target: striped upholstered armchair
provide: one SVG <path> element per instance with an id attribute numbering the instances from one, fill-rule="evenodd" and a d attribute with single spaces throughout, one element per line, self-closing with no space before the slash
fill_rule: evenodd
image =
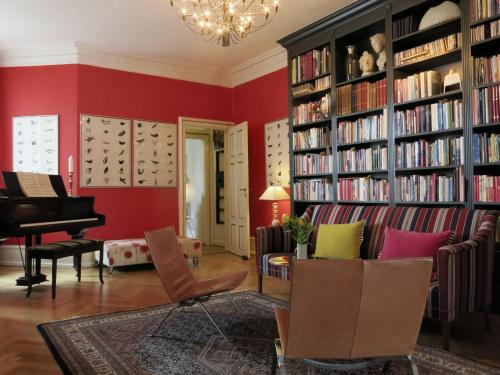
<path id="1" fill-rule="evenodd" d="M 452 229 L 455 233 L 455 243 L 439 248 L 437 271 L 430 282 L 428 299 L 425 313 L 426 317 L 442 321 L 443 348 L 449 349 L 450 323 L 475 310 L 484 310 L 486 328 L 489 329 L 489 313 L 491 302 L 494 253 L 498 212 L 482 210 L 470 210 L 458 208 L 386 207 L 370 206 L 317 205 L 308 207 L 303 216 L 316 227 L 323 223 L 347 223 L 362 220 L 366 221 L 363 242 L 361 246 L 361 254 L 364 259 L 373 259 L 377 258 L 383 242 L 385 227 L 403 230 L 425 232 L 440 232 Z M 263 276 L 277 277 L 286 280 L 290 280 L 291 268 L 273 265 L 269 263 L 270 258 L 293 252 L 295 245 L 288 234 L 279 227 L 261 227 L 256 229 L 256 259 L 259 276 L 259 292 L 262 292 L 262 284 Z M 314 251 L 315 233 L 312 234 L 310 250 Z"/>

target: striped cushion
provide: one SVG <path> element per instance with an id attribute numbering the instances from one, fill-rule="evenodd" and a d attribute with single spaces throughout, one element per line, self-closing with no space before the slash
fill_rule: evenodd
<path id="1" fill-rule="evenodd" d="M 472 237 L 477 231 L 482 220 L 486 214 L 487 210 L 471 210 L 460 208 L 435 208 L 413 207 L 390 207 L 368 206 L 317 205 L 308 207 L 303 216 L 316 227 L 323 223 L 334 224 L 355 222 L 361 220 L 366 220 L 363 244 L 361 250 L 361 257 L 369 259 L 376 259 L 381 248 L 386 227 L 409 231 L 426 232 L 441 232 L 452 229 L 455 233 L 455 242 L 462 242 Z M 315 235 L 312 239 L 314 248 Z"/>

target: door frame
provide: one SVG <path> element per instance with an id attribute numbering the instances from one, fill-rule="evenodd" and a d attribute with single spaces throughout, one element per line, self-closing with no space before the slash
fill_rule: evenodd
<path id="1" fill-rule="evenodd" d="M 178 121 L 178 140 L 177 144 L 178 156 L 178 169 L 179 171 L 177 179 L 179 216 L 178 218 L 179 236 L 186 236 L 186 227 L 185 222 L 186 210 L 185 187 L 186 182 L 185 167 L 186 162 L 185 157 L 185 149 L 186 129 L 189 127 L 187 123 L 195 122 L 197 127 L 205 129 L 217 130 L 221 130 L 225 132 L 224 137 L 225 145 L 227 141 L 227 134 L 226 132 L 231 126 L 236 125 L 232 122 L 206 119 L 179 116 Z M 227 221 L 226 210 L 224 216 L 225 224 Z M 228 181 L 225 175 L 225 186 Z M 226 246 L 227 248 L 227 238 L 225 238 Z M 227 158 L 225 163 L 227 165 Z"/>

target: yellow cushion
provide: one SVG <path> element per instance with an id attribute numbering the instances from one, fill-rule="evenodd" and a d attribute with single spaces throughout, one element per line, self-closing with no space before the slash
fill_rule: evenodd
<path id="1" fill-rule="evenodd" d="M 358 221 L 358 222 L 346 224 L 320 224 L 316 244 L 314 256 L 321 258 L 348 259 L 355 259 L 360 257 L 360 248 L 363 237 L 363 230 L 365 221 Z"/>

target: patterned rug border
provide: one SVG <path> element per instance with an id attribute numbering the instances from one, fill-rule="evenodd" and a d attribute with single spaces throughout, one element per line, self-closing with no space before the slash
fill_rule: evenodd
<path id="1" fill-rule="evenodd" d="M 136 312 L 147 312 L 165 308 L 175 304 L 171 303 L 148 306 L 99 314 L 84 316 L 79 316 L 47 322 L 37 324 L 36 327 L 42 337 L 49 348 L 52 355 L 65 375 L 71 375 L 72 373 L 66 362 L 53 342 L 50 336 L 44 326 L 53 324 L 69 322 L 101 317 L 112 316 L 121 316 Z M 435 347 L 424 345 L 416 345 L 419 347 L 424 348 L 423 350 L 430 350 L 439 352 L 446 356 L 455 356 L 474 363 L 480 366 L 498 371 L 500 368 L 491 364 L 482 362 L 476 359 L 456 353 L 445 351 Z M 289 305 L 286 301 L 250 290 L 251 289 L 230 293 L 234 295 L 252 295 L 268 301 L 272 303 L 284 306 Z M 217 294 L 212 297 L 216 298 L 225 295 L 223 294 Z"/>

